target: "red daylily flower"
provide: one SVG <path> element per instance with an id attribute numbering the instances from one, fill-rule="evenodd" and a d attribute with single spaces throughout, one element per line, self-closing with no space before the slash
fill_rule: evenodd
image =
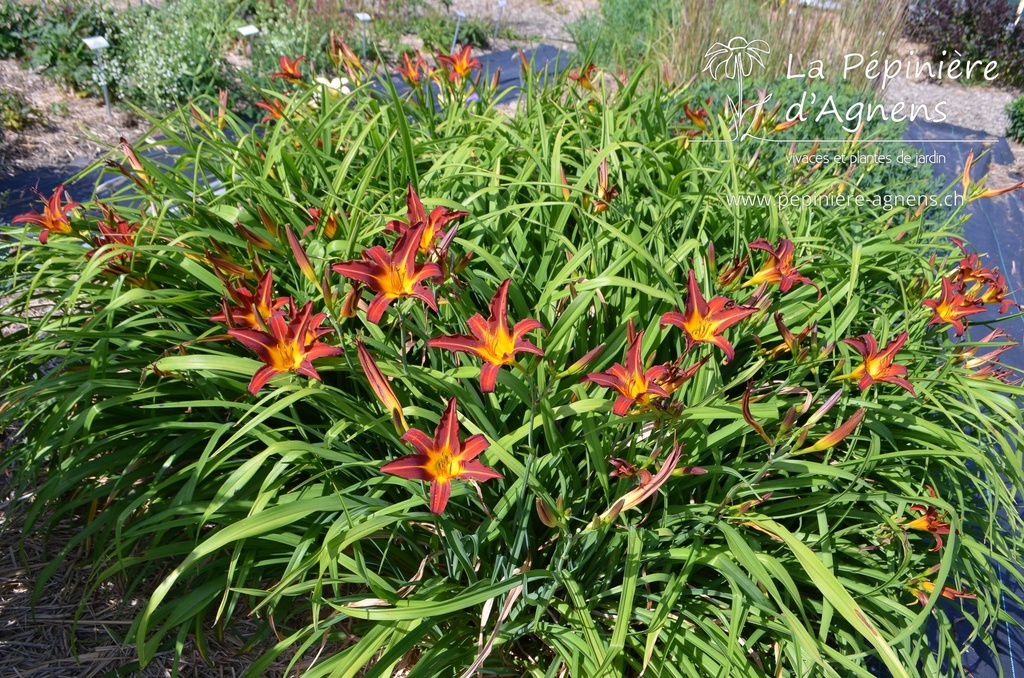
<path id="1" fill-rule="evenodd" d="M 226 323 L 231 328 L 261 330 L 267 328 L 267 321 L 289 302 L 288 297 L 273 298 L 273 271 L 269 268 L 257 283 L 255 294 L 245 286 L 233 287 L 227 286 L 228 295 L 236 306 L 228 307 L 227 298 L 222 299 L 222 311 L 211 317 L 210 321 Z"/>
<path id="2" fill-rule="evenodd" d="M 269 102 L 266 101 L 256 102 L 255 106 L 268 112 L 261 120 L 262 124 L 274 120 L 279 120 L 283 118 L 284 112 L 279 100 L 275 99 Z"/>
<path id="3" fill-rule="evenodd" d="M 940 565 L 934 565 L 922 574 L 912 578 L 907 582 L 906 587 L 912 591 L 915 595 L 917 600 L 915 602 L 919 603 L 923 606 L 927 604 L 929 596 L 935 591 L 935 584 L 928 577 L 932 576 L 940 571 Z M 950 600 L 961 599 L 975 599 L 977 596 L 973 593 L 948 587 L 943 587 L 940 592 L 941 596 Z"/>
<path id="4" fill-rule="evenodd" d="M 319 338 L 334 330 L 318 327 L 326 318 L 326 314 L 320 313 L 312 316 L 312 302 L 308 301 L 300 311 L 296 314 L 294 303 L 290 302 L 291 318 L 288 322 L 282 313 L 273 313 L 267 321 L 267 331 L 252 329 L 229 329 L 228 334 L 254 352 L 265 364 L 252 377 L 248 390 L 254 395 L 274 376 L 294 371 L 321 381 L 320 377 L 311 362 L 319 358 L 337 355 L 343 352 L 341 348 L 320 342 Z"/>
<path id="5" fill-rule="evenodd" d="M 819 290 L 819 298 L 821 293 L 820 288 L 808 278 L 802 275 L 794 265 L 794 243 L 787 239 L 781 238 L 778 242 L 777 246 L 773 247 L 770 242 L 762 238 L 758 238 L 749 244 L 749 248 L 762 250 L 768 253 L 769 257 L 761 268 L 744 286 L 759 285 L 763 283 L 778 284 L 781 293 L 786 293 L 797 283 L 809 284 Z"/>
<path id="6" fill-rule="evenodd" d="M 94 248 L 86 254 L 87 258 L 93 258 L 100 248 L 106 247 L 116 253 L 111 256 L 104 270 L 114 274 L 129 273 L 128 267 L 133 257 L 134 253 L 130 248 L 134 247 L 136 233 L 139 227 L 139 223 L 130 223 L 107 206 L 100 204 L 105 217 L 105 222 L 99 222 L 97 226 L 99 233 L 93 240 Z"/>
<path id="7" fill-rule="evenodd" d="M 443 243 L 449 241 L 452 234 L 443 230 L 448 224 L 469 214 L 464 211 L 454 211 L 442 206 L 437 206 L 427 215 L 421 200 L 410 181 L 407 192 L 407 208 L 406 223 L 399 220 L 392 220 L 386 226 L 386 230 L 396 231 L 400 236 L 419 226 L 423 226 L 418 247 L 418 251 L 423 254 L 441 251 L 434 244 L 440 239 Z"/>
<path id="8" fill-rule="evenodd" d="M 442 277 L 441 268 L 435 263 L 415 264 L 416 254 L 426 225 L 422 225 L 410 229 L 397 240 L 392 254 L 379 245 L 362 251 L 362 261 L 351 261 L 332 265 L 333 271 L 364 284 L 376 294 L 368 307 L 367 320 L 378 325 L 385 309 L 396 299 L 408 296 L 420 298 L 436 313 L 437 307 L 433 292 L 422 284 L 427 279 Z"/>
<path id="9" fill-rule="evenodd" d="M 614 404 L 613 411 L 616 415 L 625 416 L 633 405 L 647 405 L 656 397 L 669 397 L 669 393 L 658 382 L 666 376 L 668 369 L 663 365 L 656 365 L 644 371 L 641 353 L 643 332 L 639 332 L 629 345 L 626 352 L 625 366 L 617 363 L 604 372 L 591 373 L 582 378 L 580 383 L 591 382 L 616 391 L 619 395 Z"/>
<path id="10" fill-rule="evenodd" d="M 510 333 L 508 329 L 507 304 L 508 290 L 511 279 L 506 279 L 498 288 L 490 303 L 490 318 L 486 320 L 479 314 L 474 314 L 467 323 L 473 336 L 463 335 L 442 336 L 429 340 L 428 345 L 433 348 L 439 348 L 457 352 L 472 353 L 483 361 L 480 374 L 481 391 L 487 394 L 494 391 L 498 372 L 502 366 L 515 363 L 515 353 L 522 352 L 543 355 L 543 351 L 524 338 L 527 332 L 545 328 L 538 320 L 526 318 L 517 322 Z"/>
<path id="11" fill-rule="evenodd" d="M 504 478 L 501 474 L 483 465 L 476 459 L 490 444 L 482 434 L 475 434 L 460 443 L 459 436 L 459 426 L 456 413 L 456 399 L 452 398 L 447 405 L 432 439 L 425 433 L 417 429 L 410 429 L 400 438 L 415 447 L 418 453 L 404 456 L 383 466 L 381 472 L 412 480 L 422 480 L 430 483 L 430 510 L 437 515 L 443 512 L 450 497 L 452 479 L 485 481 Z"/>
<path id="12" fill-rule="evenodd" d="M 46 244 L 50 233 L 58 233 L 69 234 L 73 233 L 68 217 L 69 213 L 80 205 L 72 200 L 69 195 L 67 203 L 63 203 L 64 184 L 57 187 L 49 200 L 45 202 L 43 214 L 35 212 L 19 215 L 12 219 L 11 224 L 27 223 L 39 226 L 43 229 L 40 233 L 39 238 L 40 243 Z M 40 199 L 44 199 L 40 193 Z"/>
<path id="13" fill-rule="evenodd" d="M 958 283 L 958 287 L 964 287 L 968 284 L 984 284 L 990 281 L 995 275 L 995 271 L 983 265 L 980 260 L 980 256 L 976 253 L 967 253 L 963 243 L 958 240 L 953 240 L 964 250 L 965 256 L 959 263 L 956 273 L 956 279 Z"/>
<path id="14" fill-rule="evenodd" d="M 935 586 L 934 582 L 927 580 L 922 580 L 915 583 L 918 590 L 914 590 L 917 600 L 915 601 L 923 606 L 927 604 L 930 595 L 933 593 Z M 976 599 L 977 595 L 973 593 L 944 586 L 940 591 L 940 595 L 945 598 L 952 600 L 957 599 Z"/>
<path id="15" fill-rule="evenodd" d="M 323 233 L 326 238 L 333 239 L 337 232 L 337 213 L 332 211 L 325 216 L 320 208 L 312 207 L 307 209 L 307 212 L 313 221 L 313 223 L 308 225 L 303 231 L 302 235 L 304 237 L 317 228 L 322 223 L 324 224 Z"/>
<path id="16" fill-rule="evenodd" d="M 935 546 L 929 550 L 936 551 L 941 549 L 943 542 L 940 535 L 947 535 L 950 531 L 950 524 L 940 519 L 936 507 L 926 507 L 922 505 L 915 505 L 910 507 L 910 510 L 923 513 L 922 515 L 908 523 L 901 526 L 905 529 L 915 529 L 929 532 L 935 536 L 936 542 Z"/>
<path id="17" fill-rule="evenodd" d="M 681 370 L 681 366 L 684 356 L 681 356 L 674 361 L 663 365 L 666 372 L 655 380 L 656 384 L 662 387 L 668 395 L 671 395 L 690 379 L 712 356 L 708 355 L 687 368 Z"/>
<path id="18" fill-rule="evenodd" d="M 282 79 L 294 84 L 301 83 L 303 80 L 300 65 L 307 57 L 303 55 L 292 59 L 282 55 L 279 60 L 279 71 L 270 75 L 271 80 L 278 79 Z"/>
<path id="19" fill-rule="evenodd" d="M 843 342 L 853 347 L 865 360 L 852 371 L 837 378 L 844 379 L 859 379 L 858 385 L 863 392 L 876 382 L 886 382 L 902 387 L 916 397 L 916 393 L 910 383 L 904 377 L 908 374 L 906 366 L 894 363 L 895 356 L 908 339 L 908 332 L 903 332 L 885 346 L 881 351 L 878 347 L 877 340 L 871 334 L 866 334 L 857 339 L 844 339 Z"/>
<path id="20" fill-rule="evenodd" d="M 739 305 L 725 297 L 717 296 L 706 302 L 696 281 L 694 270 L 688 272 L 688 294 L 684 312 L 675 311 L 664 314 L 661 320 L 662 327 L 670 324 L 682 329 L 686 337 L 686 350 L 699 343 L 711 343 L 725 351 L 727 363 L 735 357 L 734 347 L 721 334 L 728 328 L 756 312 L 756 308 Z"/>
<path id="21" fill-rule="evenodd" d="M 394 72 L 401 76 L 406 83 L 412 88 L 417 87 L 421 81 L 424 74 L 429 76 L 430 70 L 426 62 L 420 53 L 416 51 L 416 61 L 412 60 L 407 52 L 403 54 L 403 66 L 395 67 Z"/>
<path id="22" fill-rule="evenodd" d="M 449 77 L 450 82 L 458 82 L 470 75 L 472 68 L 481 68 L 481 63 L 478 59 L 471 57 L 471 45 L 465 45 L 460 51 L 447 55 L 440 54 L 435 57 L 438 63 L 442 64 Z"/>
<path id="23" fill-rule="evenodd" d="M 707 130 L 708 119 L 709 115 L 706 109 L 699 107 L 691 109 L 688 104 L 684 104 L 684 113 L 686 117 L 691 123 L 697 127 L 699 131 L 695 130 L 690 133 L 693 136 Z"/>
<path id="24" fill-rule="evenodd" d="M 591 91 L 597 91 L 591 78 L 598 68 L 592 63 L 589 62 L 581 68 L 575 69 L 569 73 L 568 77 L 582 87 Z"/>
<path id="25" fill-rule="evenodd" d="M 1009 292 L 1006 279 L 1004 275 L 995 270 L 980 294 L 976 294 L 972 289 L 967 295 L 968 301 L 972 301 L 983 304 L 1000 304 L 999 313 L 1006 313 L 1012 306 L 1016 306 L 1019 310 L 1022 306 L 1007 298 Z"/>
<path id="26" fill-rule="evenodd" d="M 977 302 L 967 298 L 964 294 L 957 291 L 949 278 L 942 278 L 942 292 L 939 300 L 926 299 L 921 304 L 930 308 L 936 313 L 928 324 L 936 324 L 949 323 L 954 327 L 956 336 L 962 336 L 965 330 L 964 318 L 970 315 L 983 312 L 985 308 Z"/>

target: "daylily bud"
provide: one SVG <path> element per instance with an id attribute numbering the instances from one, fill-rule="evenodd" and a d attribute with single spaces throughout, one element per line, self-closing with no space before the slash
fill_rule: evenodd
<path id="1" fill-rule="evenodd" d="M 558 527 L 558 520 L 545 501 L 538 496 L 535 501 L 536 511 L 541 522 L 546 526 L 550 528 L 554 528 Z"/>
<path id="2" fill-rule="evenodd" d="M 240 223 L 236 222 L 235 227 L 241 236 L 250 243 L 261 249 L 268 250 L 273 250 L 273 244 L 245 227 Z"/>
<path id="3" fill-rule="evenodd" d="M 837 391 L 831 395 L 819 409 L 808 418 L 807 425 L 809 427 L 813 426 L 838 402 L 842 395 L 842 391 Z"/>
<path id="4" fill-rule="evenodd" d="M 774 441 L 769 437 L 761 424 L 754 419 L 750 411 L 749 406 L 752 388 L 752 384 L 748 383 L 747 387 L 744 392 L 741 403 L 741 409 L 744 420 L 763 438 L 768 445 L 773 445 Z"/>
<path id="5" fill-rule="evenodd" d="M 261 206 L 257 206 L 257 212 L 264 226 L 275 238 L 280 239 L 280 235 L 279 230 L 275 222 L 271 219 L 269 215 Z"/>
<path id="6" fill-rule="evenodd" d="M 792 405 L 788 410 L 785 416 L 779 426 L 779 436 L 783 435 L 791 429 L 797 418 L 797 411 Z"/>
<path id="7" fill-rule="evenodd" d="M 588 352 L 557 375 L 558 378 L 575 374 L 581 371 L 601 353 L 605 347 L 604 342 Z"/>
<path id="8" fill-rule="evenodd" d="M 356 340 L 359 361 L 372 389 L 380 401 L 390 411 L 396 427 L 401 435 L 409 428 L 404 416 L 402 406 L 387 380 L 374 361 L 362 341 Z"/>
<path id="9" fill-rule="evenodd" d="M 356 316 L 362 287 L 359 283 L 355 283 L 350 288 L 344 299 L 339 312 L 339 315 L 344 318 L 351 318 Z"/>
<path id="10" fill-rule="evenodd" d="M 320 284 L 310 261 L 305 251 L 302 247 L 297 237 L 289 226 L 285 226 L 285 232 L 290 246 L 296 261 L 301 271 L 310 282 L 317 286 Z"/>
<path id="11" fill-rule="evenodd" d="M 466 269 L 474 257 L 475 253 L 472 250 L 465 253 L 457 259 L 453 269 L 454 274 L 458 275 Z"/>
<path id="12" fill-rule="evenodd" d="M 860 423 L 866 413 L 866 409 L 862 408 L 832 432 L 823 437 L 816 443 L 808 448 L 798 450 L 802 453 L 819 452 L 833 447 L 850 435 L 853 431 Z"/>

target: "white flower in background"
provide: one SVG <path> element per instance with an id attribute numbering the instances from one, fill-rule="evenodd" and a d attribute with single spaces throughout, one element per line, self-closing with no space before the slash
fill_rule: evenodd
<path id="1" fill-rule="evenodd" d="M 348 96 L 351 92 L 349 86 L 350 82 L 347 78 L 341 77 L 336 77 L 331 80 L 318 76 L 315 80 L 318 84 L 323 85 L 328 91 L 329 95 L 333 96 L 344 95 Z"/>
<path id="2" fill-rule="evenodd" d="M 315 82 L 320 85 L 326 90 L 328 97 L 333 99 L 342 96 L 346 96 L 352 93 L 349 86 L 350 82 L 347 78 L 341 77 L 336 77 L 330 80 L 323 77 L 316 77 Z M 309 104 L 313 108 L 318 108 L 321 100 L 321 91 L 314 92 Z"/>

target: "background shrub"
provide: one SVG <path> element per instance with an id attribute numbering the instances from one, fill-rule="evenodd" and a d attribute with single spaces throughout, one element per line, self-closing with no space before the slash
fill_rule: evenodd
<path id="1" fill-rule="evenodd" d="M 118 40 L 115 48 L 105 58 L 108 79 L 120 97 L 142 107 L 157 110 L 183 103 L 194 97 L 214 92 L 229 83 L 223 59 L 228 33 L 233 28 L 234 4 L 207 0 L 171 0 L 158 9 L 146 5 L 130 7 L 116 16 Z"/>
<path id="2" fill-rule="evenodd" d="M 455 35 L 457 18 L 452 15 L 433 11 L 428 11 L 412 21 L 407 28 L 423 41 L 426 49 L 434 53 L 441 53 L 446 54 L 450 51 L 452 40 Z M 489 46 L 490 39 L 493 33 L 493 25 L 475 17 L 467 17 L 462 21 L 459 33 L 459 44 L 485 49 Z"/>
<path id="3" fill-rule="evenodd" d="M 33 30 L 30 41 L 32 46 L 29 56 L 29 67 L 41 69 L 44 75 L 56 82 L 73 90 L 99 92 L 96 82 L 97 67 L 95 54 L 84 45 L 82 38 L 97 35 L 105 36 L 112 46 L 120 45 L 121 34 L 116 11 L 107 5 L 96 3 L 91 0 L 59 0 L 48 6 L 47 12 L 38 14 L 38 21 Z"/>
<path id="4" fill-rule="evenodd" d="M 22 129 L 38 119 L 40 113 L 32 108 L 28 102 L 18 93 L 0 89 L 0 128 L 17 131 Z"/>
<path id="5" fill-rule="evenodd" d="M 38 18 L 38 10 L 36 5 L 29 5 L 13 0 L 1 0 L 0 5 L 0 58 L 19 58 L 23 56 L 26 50 L 26 38 L 30 36 Z"/>
<path id="6" fill-rule="evenodd" d="M 569 30 L 583 53 L 589 55 L 598 63 L 616 69 L 632 69 L 644 63 L 652 66 L 651 75 L 663 82 L 686 83 L 703 71 L 706 51 L 716 42 L 726 43 L 735 36 L 766 41 L 772 51 L 764 59 L 766 77 L 773 79 L 785 78 L 790 53 L 797 68 L 814 59 L 823 60 L 825 77 L 833 83 L 842 79 L 843 56 L 849 52 L 888 54 L 900 31 L 908 0 L 864 0 L 840 3 L 838 10 L 822 11 L 797 3 L 774 0 L 685 0 L 675 3 L 658 0 L 600 0 L 600 16 L 589 16 L 570 26 Z M 847 82 L 861 88 L 869 84 L 859 72 L 851 75 Z"/>
<path id="7" fill-rule="evenodd" d="M 958 51 L 961 59 L 995 60 L 999 62 L 999 77 L 995 84 L 1005 86 L 1024 87 L 1024 22 L 1014 24 L 1016 4 L 1005 0 L 920 0 L 912 5 L 907 17 L 906 32 L 909 37 L 930 44 L 932 60 L 949 59 Z"/>
<path id="8" fill-rule="evenodd" d="M 1009 120 L 1007 131 L 1007 136 L 1011 139 L 1024 144 L 1024 95 L 1016 99 L 1007 105 L 1006 110 Z"/>

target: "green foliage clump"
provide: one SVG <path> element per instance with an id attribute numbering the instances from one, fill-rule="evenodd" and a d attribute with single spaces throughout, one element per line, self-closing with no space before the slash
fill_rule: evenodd
<path id="1" fill-rule="evenodd" d="M 586 15 L 566 27 L 581 53 L 591 55 L 595 62 L 605 65 L 627 66 L 632 67 L 643 61 L 648 55 L 658 37 L 663 36 L 668 27 L 676 26 L 680 8 L 670 0 L 599 0 L 600 13 L 596 15 Z"/>
<path id="2" fill-rule="evenodd" d="M 422 39 L 426 48 L 432 52 L 445 54 L 449 52 L 455 32 L 457 20 L 454 16 L 437 12 L 427 12 L 415 20 L 410 28 Z M 459 31 L 459 45 L 469 45 L 475 48 L 488 48 L 494 26 L 474 17 L 466 17 L 462 22 Z"/>
<path id="3" fill-rule="evenodd" d="M 252 76 L 257 79 L 277 70 L 279 57 L 284 56 L 294 58 L 304 55 L 321 71 L 328 63 L 324 47 L 330 30 L 334 26 L 323 21 L 314 21 L 322 18 L 320 14 L 314 13 L 314 3 L 309 0 L 300 0 L 294 3 L 281 3 L 261 2 L 255 5 L 254 21 L 261 31 L 254 43 L 255 54 L 252 60 Z"/>
<path id="4" fill-rule="evenodd" d="M 234 6 L 212 0 L 172 0 L 158 9 L 146 5 L 127 8 L 116 17 L 117 33 L 120 37 L 116 45 L 105 58 L 106 76 L 118 96 L 139 106 L 153 110 L 172 107 L 199 95 L 211 93 L 228 84 L 223 57 Z"/>
<path id="5" fill-rule="evenodd" d="M 22 129 L 36 121 L 39 116 L 39 112 L 32 108 L 30 104 L 18 93 L 0 89 L 0 130 L 5 129 L 17 131 Z"/>
<path id="6" fill-rule="evenodd" d="M 28 5 L 15 0 L 1 0 L 0 5 L 0 58 L 21 58 L 26 52 L 26 38 L 30 35 L 38 17 L 38 8 L 34 5 Z"/>
<path id="7" fill-rule="evenodd" d="M 1014 502 L 1024 488 L 1022 388 L 991 356 L 1006 340 L 974 325 L 955 339 L 935 308 L 964 270 L 953 241 L 967 212 L 898 207 L 872 200 L 879 194 L 920 191 L 918 177 L 880 177 L 857 166 L 813 165 L 770 154 L 777 121 L 711 109 L 694 136 L 686 111 L 701 102 L 682 90 L 641 89 L 641 73 L 612 92 L 592 92 L 565 77 L 530 78 L 515 116 L 494 110 L 496 93 L 457 77 L 419 85 L 404 99 L 359 81 L 352 93 L 302 80 L 261 92 L 268 120 L 255 130 L 210 99 L 153 123 L 178 156 L 172 168 L 143 164 L 104 210 L 94 200 L 60 218 L 31 215 L 2 231 L 13 239 L 1 259 L 0 427 L 15 426 L 23 441 L 0 457 L 0 468 L 15 475 L 13 495 L 30 497 L 27 531 L 79 517 L 83 528 L 60 557 L 88 560 L 95 575 L 153 591 L 125 636 L 147 665 L 156 652 L 182 647 L 186 634 L 251 613 L 272 645 L 246 672 L 255 678 L 282 653 L 307 662 L 306 676 L 359 675 L 459 676 L 467 671 L 530 676 L 868 676 L 879 663 L 897 677 L 963 675 L 962 638 L 990 645 L 1002 598 L 1020 581 L 1024 522 Z M 417 459 L 449 407 L 471 446 Z M 867 199 L 842 208 L 815 202 L 838 194 Z M 745 196 L 786 197 L 792 207 L 738 200 Z M 469 482 L 478 462 L 501 476 Z"/>
<path id="8" fill-rule="evenodd" d="M 82 43 L 82 38 L 99 35 L 105 36 L 112 46 L 119 44 L 120 34 L 116 11 L 108 6 L 88 0 L 60 0 L 48 6 L 47 12 L 38 14 L 38 21 L 33 30 L 30 42 L 32 46 L 28 59 L 30 67 L 41 69 L 44 75 L 57 83 L 78 91 L 97 91 L 98 75 L 96 55 Z"/>
<path id="9" fill-rule="evenodd" d="M 1009 123 L 1007 129 L 1007 136 L 1011 139 L 1019 143 L 1024 143 L 1024 96 L 1021 96 L 1006 105 L 1006 112 L 1009 119 Z"/>

